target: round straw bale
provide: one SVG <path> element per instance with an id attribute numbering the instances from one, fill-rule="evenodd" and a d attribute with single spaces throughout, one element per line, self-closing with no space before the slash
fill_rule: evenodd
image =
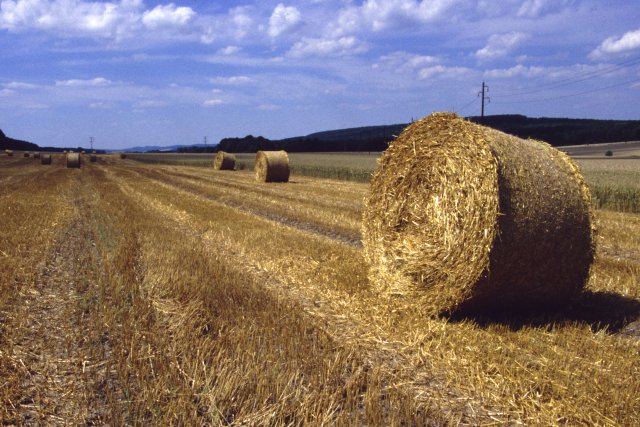
<path id="1" fill-rule="evenodd" d="M 576 165 L 563 153 L 542 142 L 522 139 L 466 121 L 451 113 L 436 113 L 409 126 L 386 150 L 372 179 L 370 194 L 365 202 L 362 230 L 365 257 L 370 265 L 369 276 L 372 284 L 385 293 L 411 295 L 431 314 L 450 313 L 458 309 L 472 310 L 557 307 L 584 288 L 594 253 L 594 233 L 590 193 Z"/>
<path id="2" fill-rule="evenodd" d="M 224 152 L 219 150 L 214 157 L 213 166 L 214 170 L 234 170 L 235 168 L 236 157 L 235 154 Z"/>
<path id="3" fill-rule="evenodd" d="M 50 165 L 52 161 L 51 155 L 49 154 L 42 154 L 40 158 L 41 160 L 41 164 L 44 165 Z"/>
<path id="4" fill-rule="evenodd" d="M 124 153 L 120 153 L 119 155 L 120 159 L 126 159 L 127 157 L 128 156 Z"/>
<path id="5" fill-rule="evenodd" d="M 282 150 L 280 151 L 258 151 L 256 154 L 255 169 L 256 179 L 261 182 L 288 182 L 290 173 L 288 153 Z"/>
<path id="6" fill-rule="evenodd" d="M 67 168 L 80 168 L 81 166 L 81 161 L 80 154 L 78 153 L 73 153 L 71 152 L 66 154 L 66 164 Z"/>
<path id="7" fill-rule="evenodd" d="M 41 154 L 40 152 L 34 152 L 33 155 L 33 157 L 37 159 L 38 158 L 40 158 Z"/>
<path id="8" fill-rule="evenodd" d="M 8 149 L 4 151 L 6 152 L 4 153 L 6 153 L 8 157 L 12 157 L 13 155 L 13 151 Z"/>
<path id="9" fill-rule="evenodd" d="M 90 154 L 89 156 L 90 162 L 97 162 L 97 155 L 95 154 Z"/>
<path id="10" fill-rule="evenodd" d="M 25 157 L 30 157 L 31 153 L 29 152 L 24 152 L 23 155 Z"/>

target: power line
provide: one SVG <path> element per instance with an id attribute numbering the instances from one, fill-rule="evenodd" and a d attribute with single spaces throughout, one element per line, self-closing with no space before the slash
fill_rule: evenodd
<path id="1" fill-rule="evenodd" d="M 498 95 L 504 97 L 519 96 L 542 92 L 542 91 L 571 85 L 609 74 L 636 65 L 640 64 L 640 58 L 633 58 L 611 66 L 606 68 L 589 72 L 584 74 L 575 76 L 557 81 L 524 88 L 518 90 L 514 92 L 498 93 Z"/>
<path id="2" fill-rule="evenodd" d="M 531 103 L 551 101 L 579 96 L 613 88 L 622 86 L 633 83 L 640 82 L 640 78 L 635 78 L 637 79 L 627 81 L 604 87 L 597 88 L 586 91 L 565 95 L 547 98 L 531 100 L 509 101 L 498 101 L 499 104 L 512 104 Z"/>

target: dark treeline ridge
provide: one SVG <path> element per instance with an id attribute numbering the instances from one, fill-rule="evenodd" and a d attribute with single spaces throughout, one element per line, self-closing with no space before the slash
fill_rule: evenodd
<path id="1" fill-rule="evenodd" d="M 467 117 L 468 120 L 523 138 L 531 138 L 544 141 L 556 146 L 640 140 L 640 120 L 609 120 L 554 118 L 531 118 L 521 115 L 494 115 L 482 117 L 477 116 Z M 286 150 L 292 152 L 328 152 L 351 151 L 382 151 L 409 124 L 396 124 L 385 126 L 372 126 L 337 130 L 315 133 L 305 136 L 276 140 L 272 140 L 259 136 L 248 135 L 242 138 L 223 138 L 215 149 L 210 147 L 206 151 L 220 150 L 231 152 L 254 152 L 258 150 Z M 205 151 L 200 147 L 184 147 L 178 151 L 189 152 L 198 152 Z"/>
<path id="2" fill-rule="evenodd" d="M 25 141 L 7 137 L 1 129 L 0 131 L 0 149 L 3 150 L 7 149 L 21 151 L 34 151 L 57 152 L 62 152 L 65 150 L 69 151 L 72 150 L 78 152 L 85 151 L 89 152 L 91 150 L 83 147 L 66 147 L 62 148 L 58 147 L 40 147 L 39 145 Z M 94 150 L 99 154 L 104 154 L 105 150 Z"/>

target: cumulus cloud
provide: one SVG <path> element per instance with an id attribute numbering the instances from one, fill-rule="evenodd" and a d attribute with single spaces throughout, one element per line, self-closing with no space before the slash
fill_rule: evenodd
<path id="1" fill-rule="evenodd" d="M 144 109 L 149 108 L 158 108 L 166 106 L 167 104 L 166 102 L 157 100 L 141 100 L 143 101 L 139 101 L 134 104 L 134 108 Z"/>
<path id="2" fill-rule="evenodd" d="M 297 27 L 301 21 L 301 13 L 296 7 L 290 6 L 285 6 L 280 2 L 275 8 L 269 20 L 268 34 L 272 37 L 276 37 Z"/>
<path id="3" fill-rule="evenodd" d="M 341 35 L 363 30 L 380 31 L 393 28 L 398 28 L 419 23 L 429 23 L 443 17 L 450 8 L 459 2 L 459 0 L 366 0 L 361 5 L 348 7 L 342 10 L 332 28 L 333 32 Z"/>
<path id="4" fill-rule="evenodd" d="M 176 7 L 173 3 L 166 5 L 159 5 L 149 11 L 144 12 L 142 19 L 142 23 L 149 28 L 153 29 L 161 27 L 183 26 L 189 23 L 195 15 L 195 12 L 189 7 Z"/>
<path id="5" fill-rule="evenodd" d="M 55 83 L 56 86 L 77 87 L 104 87 L 112 85 L 111 81 L 102 77 L 97 77 L 97 78 L 85 80 L 79 79 L 73 79 L 69 80 L 57 81 Z"/>
<path id="6" fill-rule="evenodd" d="M 487 71 L 484 75 L 489 78 L 509 78 L 524 77 L 529 78 L 544 75 L 548 72 L 548 69 L 544 67 L 534 66 L 528 67 L 520 64 L 513 67 L 506 69 L 495 69 Z"/>
<path id="7" fill-rule="evenodd" d="M 525 0 L 519 8 L 517 12 L 517 17 L 530 18 L 538 18 L 544 15 L 558 11 L 574 4 L 576 0 Z"/>
<path id="8" fill-rule="evenodd" d="M 0 28 L 16 31 L 26 31 L 34 29 L 54 32 L 61 36 L 78 35 L 85 35 L 111 37 L 119 36 L 125 33 L 134 26 L 139 18 L 139 11 L 143 6 L 142 0 L 122 0 L 118 3 L 110 2 L 89 2 L 78 0 L 56 0 L 52 1 L 40 0 L 6 0 L 1 2 L 0 17 Z"/>
<path id="9" fill-rule="evenodd" d="M 223 100 L 219 99 L 208 99 L 210 100 L 206 100 L 203 102 L 203 106 L 208 107 L 212 107 L 220 105 L 224 103 Z"/>
<path id="10" fill-rule="evenodd" d="M 489 37 L 488 41 L 486 46 L 476 52 L 475 55 L 479 60 L 493 60 L 505 56 L 515 49 L 518 45 L 528 38 L 526 34 L 519 32 L 511 32 L 504 34 L 495 34 Z"/>
<path id="11" fill-rule="evenodd" d="M 146 29 L 151 30 L 183 27 L 195 17 L 195 12 L 190 7 L 177 7 L 172 3 L 165 5 L 159 5 L 150 10 L 144 10 L 143 0 L 127 0 L 100 2 L 96 1 L 72 0 L 3 0 L 0 5 L 0 28 L 12 31 L 24 31 L 37 30 L 49 32 L 61 37 L 84 36 L 110 38 L 120 40 L 133 37 L 140 31 Z"/>
<path id="12" fill-rule="evenodd" d="M 210 83 L 221 85 L 230 85 L 235 86 L 251 84 L 255 82 L 252 78 L 246 76 L 242 76 L 217 77 L 210 79 Z"/>
<path id="13" fill-rule="evenodd" d="M 433 56 L 413 54 L 402 51 L 390 53 L 390 54 L 381 56 L 378 62 L 372 66 L 375 68 L 385 68 L 389 69 L 392 68 L 398 70 L 413 70 L 439 63 L 439 58 Z"/>
<path id="14" fill-rule="evenodd" d="M 366 51 L 366 46 L 356 38 L 352 36 L 346 36 L 337 38 L 304 38 L 293 45 L 289 52 L 289 56 L 294 57 L 321 56 L 336 56 L 349 55 L 361 53 Z"/>
<path id="15" fill-rule="evenodd" d="M 33 84 L 21 82 L 10 82 L 4 85 L 6 88 L 13 89 L 33 89 L 37 88 L 37 86 Z"/>
<path id="16" fill-rule="evenodd" d="M 593 60 L 607 55 L 614 54 L 624 53 L 639 49 L 640 49 L 640 29 L 627 32 L 621 37 L 610 37 L 604 40 L 598 48 L 591 52 L 590 56 Z"/>
<path id="17" fill-rule="evenodd" d="M 451 67 L 440 65 L 434 65 L 436 66 L 431 66 L 420 69 L 418 73 L 418 77 L 423 80 L 427 79 L 444 78 L 456 78 L 468 75 L 471 71 L 470 69 L 463 67 Z"/>

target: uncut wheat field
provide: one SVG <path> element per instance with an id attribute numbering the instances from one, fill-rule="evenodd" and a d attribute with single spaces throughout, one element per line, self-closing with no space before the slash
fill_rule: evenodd
<path id="1" fill-rule="evenodd" d="M 151 163 L 100 155 L 97 162 L 83 161 L 80 169 L 67 169 L 58 154 L 50 166 L 22 156 L 0 158 L 0 425 L 105 425 L 264 426 L 581 425 L 634 426 L 640 422 L 640 213 L 597 208 L 598 247 L 586 289 L 576 301 L 558 312 L 498 318 L 429 316 L 415 301 L 381 296 L 368 282 L 360 235 L 363 204 L 369 184 L 293 174 L 287 184 L 257 183 L 251 170 L 217 171 L 203 167 Z M 615 188 L 615 168 L 602 175 L 586 176 L 587 183 Z"/>

